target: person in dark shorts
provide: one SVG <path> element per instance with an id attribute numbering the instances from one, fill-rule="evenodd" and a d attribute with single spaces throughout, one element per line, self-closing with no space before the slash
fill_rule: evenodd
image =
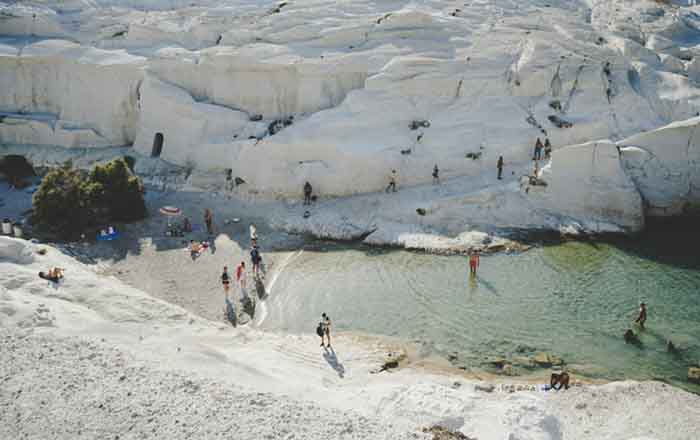
<path id="1" fill-rule="evenodd" d="M 544 156 L 545 160 L 547 160 L 551 158 L 552 148 L 552 146 L 548 138 L 545 139 L 544 148 Z"/>
<path id="2" fill-rule="evenodd" d="M 543 145 L 539 137 L 538 139 L 537 137 L 534 149 L 533 160 L 540 160 L 542 155 Z"/>
<path id="3" fill-rule="evenodd" d="M 502 178 L 503 164 L 504 166 L 503 156 L 499 156 L 499 158 L 497 162 L 498 178 L 498 180 L 501 180 Z"/>
<path id="4" fill-rule="evenodd" d="M 204 212 L 204 220 L 206 225 L 207 231 L 209 235 L 213 234 L 213 215 L 210 209 L 206 208 Z"/>
<path id="5" fill-rule="evenodd" d="M 225 294 L 226 298 L 228 298 L 229 289 L 230 285 L 230 275 L 229 277 L 227 266 L 224 266 L 222 275 L 221 276 L 221 280 L 222 284 Z"/>
<path id="6" fill-rule="evenodd" d="M 260 265 L 262 258 L 260 254 L 259 249 L 257 246 L 253 246 L 250 253 L 253 270 L 254 275 L 257 276 L 259 275 Z"/>
<path id="7" fill-rule="evenodd" d="M 438 184 L 440 183 L 439 174 L 439 169 L 437 164 L 436 163 L 433 169 L 432 176 L 433 180 L 433 184 Z"/>
<path id="8" fill-rule="evenodd" d="M 312 199 L 312 187 L 311 185 L 307 180 L 304 185 L 303 192 L 304 190 L 304 205 L 311 205 Z"/>

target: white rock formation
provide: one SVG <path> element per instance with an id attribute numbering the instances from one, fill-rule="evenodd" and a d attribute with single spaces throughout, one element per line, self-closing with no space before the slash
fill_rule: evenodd
<path id="1" fill-rule="evenodd" d="M 647 206 L 649 213 L 656 215 L 670 215 L 679 214 L 689 207 L 697 207 L 700 203 L 700 131 L 700 117 L 676 123 L 646 133 L 642 133 L 620 141 L 623 163 L 628 173 L 637 186 Z"/>
<path id="2" fill-rule="evenodd" d="M 230 167 L 256 197 L 299 198 L 301 184 L 309 179 L 321 196 L 349 196 L 382 190 L 392 169 L 399 171 L 402 186 L 427 184 L 433 165 L 439 164 L 443 178 L 465 178 L 465 189 L 455 198 L 474 201 L 488 194 L 509 199 L 507 213 L 476 217 L 500 225 L 547 227 L 554 225 L 535 212 L 512 213 L 533 203 L 554 218 L 568 218 L 587 229 L 596 223 L 630 231 L 638 228 L 637 200 L 612 157 L 581 172 L 575 160 L 553 160 L 544 179 L 573 173 L 586 189 L 623 184 L 609 196 L 572 201 L 557 184 L 536 200 L 503 188 L 483 188 L 482 176 L 491 174 L 501 154 L 520 177 L 528 169 L 535 137 L 549 137 L 556 150 L 604 139 L 616 141 L 696 116 L 700 110 L 700 50 L 689 44 L 700 36 L 700 20 L 693 7 L 680 3 L 611 0 L 591 1 L 514 2 L 503 0 L 465 5 L 432 2 L 404 3 L 289 1 L 271 5 L 249 0 L 146 1 L 112 0 L 62 2 L 45 0 L 0 5 L 0 144 L 75 147 L 132 146 L 138 154 L 151 155 L 158 132 L 162 134 L 162 159 L 220 177 Z M 434 227 L 451 229 L 456 223 L 436 213 L 451 211 L 451 207 L 435 210 Z M 622 206 L 608 204 L 632 194 Z M 650 206 L 659 206 L 639 188 Z M 685 148 L 672 141 L 669 148 Z M 680 212 L 675 208 L 652 212 Z M 694 174 L 693 166 L 680 173 Z M 630 172 L 640 187 L 636 170 Z"/>

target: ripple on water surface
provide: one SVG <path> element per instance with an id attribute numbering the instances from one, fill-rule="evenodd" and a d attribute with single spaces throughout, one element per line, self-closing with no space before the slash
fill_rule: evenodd
<path id="1" fill-rule="evenodd" d="M 537 248 L 518 256 L 501 254 L 483 257 L 477 278 L 469 278 L 466 258 L 438 256 L 401 251 L 332 246 L 323 251 L 306 251 L 291 263 L 277 281 L 275 292 L 268 301 L 269 314 L 262 327 L 293 332 L 313 332 L 322 311 L 330 314 L 336 329 L 358 331 L 395 336 L 422 343 L 426 348 L 445 355 L 456 352 L 458 365 L 474 369 L 487 368 L 487 360 L 493 356 L 524 357 L 543 350 L 562 358 L 570 365 L 591 376 L 610 379 L 643 379 L 658 378 L 674 382 L 684 380 L 689 365 L 700 361 L 700 264 L 697 259 L 668 262 L 652 259 L 636 248 L 603 243 L 570 242 Z M 646 331 L 639 332 L 642 348 L 625 344 L 621 335 L 630 327 L 640 301 L 647 302 L 649 315 Z M 679 357 L 666 353 L 665 343 L 668 339 L 686 350 Z"/>

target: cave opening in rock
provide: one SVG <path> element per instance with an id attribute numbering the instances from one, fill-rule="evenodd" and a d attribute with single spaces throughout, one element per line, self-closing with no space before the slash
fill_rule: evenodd
<path id="1" fill-rule="evenodd" d="M 155 158 L 160 157 L 162 150 L 164 141 L 164 137 L 163 134 L 159 132 L 160 133 L 156 133 L 154 138 L 151 156 Z"/>
<path id="2" fill-rule="evenodd" d="M 24 155 L 15 155 L 11 154 L 11 155 L 0 156 L 0 180 L 6 179 L 12 186 L 21 187 L 21 183 L 26 179 L 36 176 L 36 173 L 32 165 Z"/>

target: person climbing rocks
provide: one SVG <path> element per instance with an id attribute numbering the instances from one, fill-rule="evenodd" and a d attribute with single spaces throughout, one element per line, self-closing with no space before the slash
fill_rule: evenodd
<path id="1" fill-rule="evenodd" d="M 223 268 L 223 272 L 221 276 L 221 280 L 225 295 L 226 298 L 228 298 L 229 289 L 230 285 L 230 277 L 228 273 L 228 269 L 226 265 Z"/>
<path id="2" fill-rule="evenodd" d="M 433 167 L 432 178 L 433 184 L 440 184 L 439 173 L 439 169 L 437 164 L 435 164 L 434 169 Z"/>
<path id="3" fill-rule="evenodd" d="M 395 169 L 394 169 L 389 176 L 389 183 L 385 191 L 387 194 L 390 190 L 393 192 L 397 192 L 397 185 L 398 175 Z"/>
<path id="4" fill-rule="evenodd" d="M 645 303 L 641 302 L 643 303 L 640 303 L 638 315 L 634 322 L 638 324 L 643 330 L 645 322 L 647 318 L 647 313 Z"/>
<path id="5" fill-rule="evenodd" d="M 256 277 L 259 275 L 260 265 L 260 264 L 262 260 L 259 250 L 258 246 L 253 246 L 250 253 L 252 265 L 253 267 L 253 272 Z"/>
<path id="6" fill-rule="evenodd" d="M 311 185 L 307 180 L 304 185 L 303 192 L 304 190 L 304 205 L 311 205 L 312 197 L 312 187 Z"/>
<path id="7" fill-rule="evenodd" d="M 236 271 L 235 273 L 237 282 L 240 290 L 243 297 L 247 296 L 246 289 L 246 275 L 245 262 L 241 261 L 239 265 L 236 267 Z"/>
<path id="8" fill-rule="evenodd" d="M 206 208 L 204 212 L 204 219 L 206 226 L 208 235 L 212 235 L 213 233 L 213 215 L 210 209 Z"/>
<path id="9" fill-rule="evenodd" d="M 502 180 L 502 174 L 504 162 L 503 160 L 503 156 L 499 156 L 497 163 L 497 167 L 498 173 L 497 178 L 498 176 L 498 180 Z"/>
<path id="10" fill-rule="evenodd" d="M 321 346 L 324 346 L 324 335 L 327 340 L 327 344 L 326 347 L 329 348 L 331 347 L 331 338 L 330 334 L 331 328 L 331 321 L 328 315 L 324 312 L 322 315 L 322 320 L 323 334 L 321 344 Z"/>
<path id="11" fill-rule="evenodd" d="M 471 251 L 469 255 L 469 259 L 470 273 L 472 275 L 476 275 L 477 269 L 479 265 L 479 256 L 478 251 Z"/>
<path id="12" fill-rule="evenodd" d="M 543 145 L 539 137 L 536 140 L 534 151 L 533 160 L 540 160 L 541 158 L 542 151 L 543 147 Z"/>
<path id="13" fill-rule="evenodd" d="M 551 157 L 552 150 L 552 146 L 548 138 L 545 139 L 544 148 L 544 156 L 545 160 L 549 160 Z"/>

